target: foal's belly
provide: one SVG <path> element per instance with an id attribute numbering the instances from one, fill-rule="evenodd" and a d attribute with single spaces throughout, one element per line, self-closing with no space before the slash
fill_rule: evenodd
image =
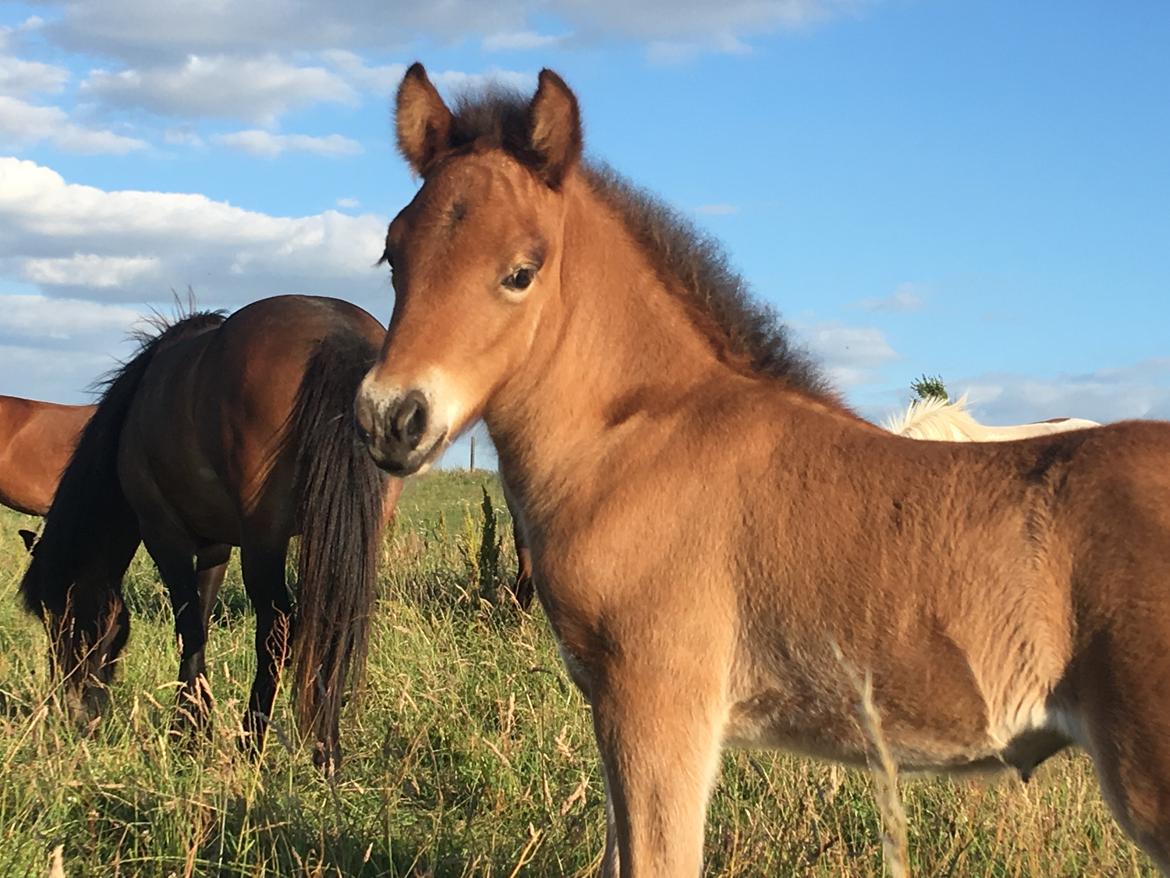
<path id="1" fill-rule="evenodd" d="M 1010 716 L 1000 715 L 965 723 L 944 722 L 936 715 L 915 715 L 883 709 L 872 702 L 864 703 L 857 681 L 845 681 L 840 685 L 818 692 L 811 685 L 799 693 L 774 689 L 760 691 L 733 704 L 724 733 L 724 744 L 731 747 L 779 749 L 854 765 L 864 765 L 872 760 L 878 737 L 901 770 L 954 772 L 1011 767 L 1026 779 L 1036 766 L 1061 749 L 1078 740 L 1079 723 L 1074 711 L 1041 691 L 1018 693 L 1017 708 Z"/>

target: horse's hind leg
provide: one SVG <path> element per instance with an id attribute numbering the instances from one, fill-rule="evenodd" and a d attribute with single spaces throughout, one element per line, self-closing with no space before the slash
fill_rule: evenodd
<path id="1" fill-rule="evenodd" d="M 231 550 L 231 546 L 224 544 L 214 544 L 199 548 L 196 555 L 197 589 L 200 599 L 204 631 L 209 631 L 210 619 L 218 594 L 224 580 Z"/>
<path id="2" fill-rule="evenodd" d="M 1143 616 L 1138 624 L 1115 624 L 1114 629 L 1100 631 L 1077 665 L 1076 687 L 1086 746 L 1093 758 L 1104 796 L 1122 827 L 1151 857 L 1164 873 L 1170 874 L 1170 614 L 1155 619 L 1156 605 L 1140 603 L 1134 609 Z"/>
<path id="3" fill-rule="evenodd" d="M 257 657 L 256 673 L 243 722 L 244 746 L 257 754 L 262 750 L 271 715 L 279 677 L 290 655 L 292 610 L 285 578 L 285 561 L 289 541 L 285 537 L 273 546 L 246 544 L 241 547 L 241 562 L 244 585 L 256 614 L 255 648 Z"/>
<path id="4" fill-rule="evenodd" d="M 210 713 L 211 698 L 206 676 L 206 662 L 205 657 L 206 635 L 194 561 L 194 547 L 170 540 L 145 535 L 144 542 L 158 569 L 161 577 L 168 590 L 174 616 L 176 635 L 180 649 L 180 663 L 178 677 L 181 686 L 178 693 L 179 719 L 197 727 L 204 724 Z"/>

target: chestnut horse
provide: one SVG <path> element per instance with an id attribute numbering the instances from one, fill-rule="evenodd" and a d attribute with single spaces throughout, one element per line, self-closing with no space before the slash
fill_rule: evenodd
<path id="1" fill-rule="evenodd" d="M 402 485 L 381 475 L 359 441 L 352 413 L 353 397 L 385 334 L 379 322 L 356 306 L 326 297 L 280 296 L 250 304 L 226 319 L 221 314 L 195 314 L 142 341 L 138 354 L 114 374 L 65 471 L 21 587 L 27 607 L 46 620 L 54 646 L 55 665 L 70 691 L 98 710 L 131 624 L 121 593 L 121 580 L 139 543 L 144 543 L 169 591 L 180 648 L 181 716 L 199 724 L 210 704 L 205 675 L 206 620 L 214 597 L 200 574 L 226 561 L 232 545 L 240 547 L 244 584 L 256 614 L 257 669 L 244 719 L 245 740 L 261 748 L 281 669 L 289 653 L 296 657 L 294 692 L 300 729 L 316 738 L 315 761 L 328 768 L 339 760 L 337 726 L 345 677 L 364 663 L 381 530 Z M 301 533 L 295 618 L 285 578 L 285 561 L 291 536 Z"/>
<path id="2" fill-rule="evenodd" d="M 948 441 L 1007 441 L 1100 426 L 1098 422 L 1081 418 L 1058 418 L 1025 424 L 992 426 L 982 424 L 975 420 L 968 410 L 967 396 L 963 396 L 956 400 L 931 397 L 912 401 L 902 414 L 890 417 L 883 424 L 884 429 L 896 434 L 916 439 Z"/>
<path id="3" fill-rule="evenodd" d="M 49 508 L 61 474 L 72 453 L 82 429 L 96 408 L 91 405 L 65 405 L 0 395 L 0 504 L 25 514 L 43 516 Z"/>
<path id="4" fill-rule="evenodd" d="M 780 747 L 860 765 L 871 751 L 858 719 L 858 678 L 869 677 L 890 753 L 903 768 L 943 770 L 1008 765 L 1025 774 L 1061 747 L 1077 743 L 1092 755 L 1106 798 L 1126 831 L 1166 869 L 1170 856 L 1170 424 L 1134 421 L 1009 443 L 920 442 L 897 437 L 855 416 L 829 391 L 817 368 L 795 350 L 771 311 L 752 302 L 718 250 L 676 215 L 608 171 L 584 163 L 577 99 L 557 75 L 545 70 L 531 102 L 496 93 L 450 110 L 417 64 L 398 88 L 396 121 L 398 145 L 423 185 L 389 226 L 385 252 L 396 290 L 393 317 L 379 361 L 363 382 L 355 407 L 375 461 L 398 476 L 424 469 L 472 420 L 484 418 L 530 542 L 536 587 L 573 679 L 590 700 L 608 798 L 606 873 L 694 877 L 701 869 L 706 804 L 724 745 Z"/>

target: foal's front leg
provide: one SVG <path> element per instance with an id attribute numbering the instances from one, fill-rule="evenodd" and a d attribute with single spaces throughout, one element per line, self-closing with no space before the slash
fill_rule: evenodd
<path id="1" fill-rule="evenodd" d="M 703 668 L 702 656 L 687 657 L 682 665 L 657 656 L 645 664 L 625 660 L 608 670 L 592 689 L 594 728 L 605 771 L 607 798 L 607 837 L 603 876 L 696 876 L 701 873 L 707 801 L 718 769 L 725 709 L 719 662 L 713 661 Z"/>

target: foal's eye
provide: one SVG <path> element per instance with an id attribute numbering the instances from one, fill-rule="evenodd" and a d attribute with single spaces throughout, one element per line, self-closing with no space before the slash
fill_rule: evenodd
<path id="1" fill-rule="evenodd" d="M 528 288 L 534 279 L 536 274 L 536 268 L 532 266 L 523 266 L 516 269 L 502 281 L 502 285 L 507 289 L 517 291 L 522 291 Z"/>

